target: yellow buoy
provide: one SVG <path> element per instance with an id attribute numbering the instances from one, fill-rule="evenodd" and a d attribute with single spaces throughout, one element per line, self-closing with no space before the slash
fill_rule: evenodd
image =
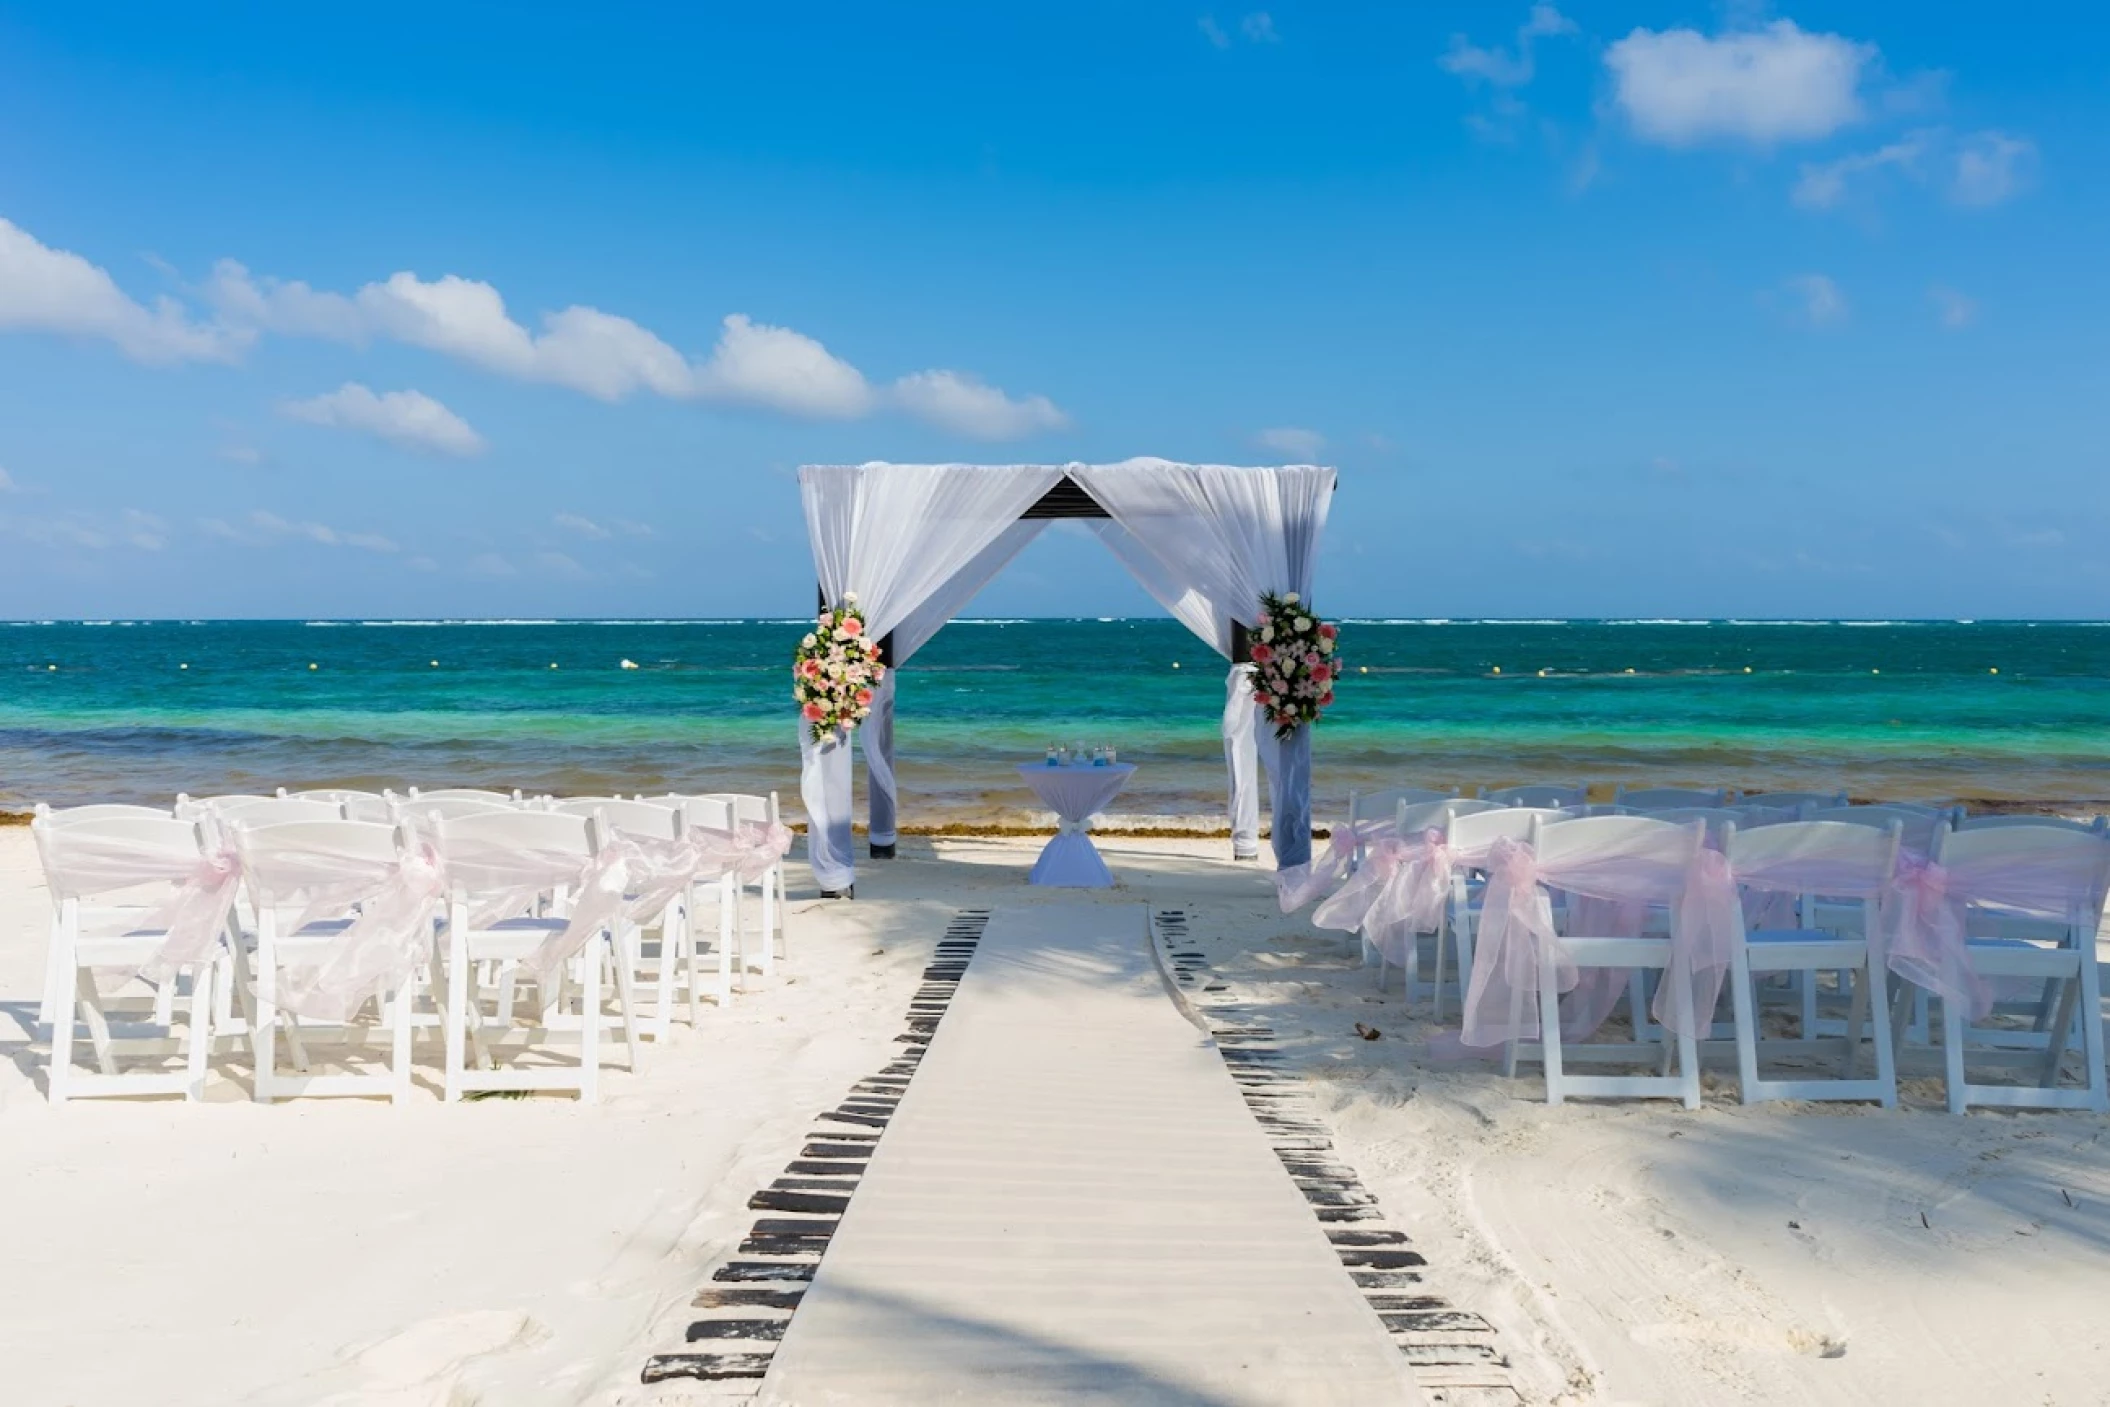
<path id="1" fill-rule="evenodd" d="M 1871 675 L 1880 675 L 1880 669 L 1871 669 Z"/>
<path id="2" fill-rule="evenodd" d="M 1998 675 L 2000 670 L 1996 667 L 1989 669 L 1989 673 L 1993 675 Z"/>
<path id="3" fill-rule="evenodd" d="M 1492 674 L 1498 675 L 1502 673 L 1501 667 L 1496 666 L 1492 668 Z"/>
<path id="4" fill-rule="evenodd" d="M 1369 672 L 1367 666 L 1359 666 L 1359 673 L 1366 674 Z"/>
<path id="5" fill-rule="evenodd" d="M 550 669 L 554 670 L 559 667 L 556 662 L 552 662 L 549 666 Z"/>
<path id="6" fill-rule="evenodd" d="M 187 662 L 179 663 L 179 670 L 188 670 L 190 666 Z"/>
<path id="7" fill-rule="evenodd" d="M 1173 661 L 1171 665 L 1172 669 L 1178 669 L 1181 667 L 1179 661 Z"/>
<path id="8" fill-rule="evenodd" d="M 318 664 L 314 662 L 311 662 L 308 667 L 310 671 L 314 671 L 319 668 Z"/>
<path id="9" fill-rule="evenodd" d="M 50 672 L 56 672 L 59 667 L 54 664 L 48 664 L 46 669 Z"/>
<path id="10" fill-rule="evenodd" d="M 1743 669 L 1743 673 L 1750 674 L 1753 672 L 1752 667 L 1746 665 Z"/>
<path id="11" fill-rule="evenodd" d="M 430 661 L 428 666 L 437 668 L 440 662 L 435 659 Z"/>
<path id="12" fill-rule="evenodd" d="M 1625 669 L 1625 674 L 1630 675 L 1634 675 L 1636 672 L 1634 668 L 1630 667 Z"/>
<path id="13" fill-rule="evenodd" d="M 1541 668 L 1538 672 L 1538 677 L 1548 677 L 1549 673 L 1548 669 Z"/>

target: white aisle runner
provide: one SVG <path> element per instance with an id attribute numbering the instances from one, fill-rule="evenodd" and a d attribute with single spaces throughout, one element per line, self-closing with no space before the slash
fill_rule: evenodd
<path id="1" fill-rule="evenodd" d="M 1210 1042 L 1176 1009 L 1152 961 L 1143 907 L 1079 904 L 1029 907 L 997 913 L 772 1362 L 762 1400 L 786 1404 L 1113 1402 L 1205 1407 L 1417 1403 L 1422 1400 L 1407 1367 L 1254 1122 Z"/>

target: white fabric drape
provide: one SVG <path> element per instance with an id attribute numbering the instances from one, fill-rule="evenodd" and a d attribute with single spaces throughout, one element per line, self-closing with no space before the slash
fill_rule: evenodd
<path id="1" fill-rule="evenodd" d="M 1058 466 L 870 465 L 805 467 L 799 472 L 803 505 L 821 594 L 833 606 L 855 592 L 870 635 L 879 639 L 907 624 L 927 638 L 938 626 L 915 614 L 972 566 L 984 571 L 984 583 L 1009 559 L 989 550 L 1010 534 L 1013 555 L 1031 535 L 1012 533 L 1023 513 L 1060 480 L 1064 471 Z M 848 742 L 814 745 L 802 729 L 802 794 L 809 820 L 809 857 L 822 889 L 839 890 L 853 882 Z M 883 756 L 879 771 L 893 796 L 891 758 Z M 965 604 L 965 596 L 952 598 L 952 611 Z"/>
<path id="2" fill-rule="evenodd" d="M 1138 459 L 1110 466 L 1072 466 L 1068 472 L 1114 519 L 1099 535 L 1159 602 L 1226 657 L 1231 653 L 1231 622 L 1256 625 L 1263 592 L 1308 594 L 1336 476 L 1331 468 L 1300 466 L 1261 470 Z M 1279 867 L 1310 862 L 1309 733 L 1301 729 L 1280 742 L 1270 766 L 1273 847 Z M 1228 706 L 1224 723 L 1235 853 L 1239 853 L 1240 819 L 1247 805 L 1253 807 L 1257 833 L 1257 798 L 1252 791 L 1256 759 L 1244 746 L 1249 725 Z"/>

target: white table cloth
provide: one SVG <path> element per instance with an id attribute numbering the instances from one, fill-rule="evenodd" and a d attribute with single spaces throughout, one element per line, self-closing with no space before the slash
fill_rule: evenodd
<path id="1" fill-rule="evenodd" d="M 1046 806 L 1055 812 L 1061 825 L 1036 862 L 1029 876 L 1029 884 L 1067 887 L 1112 888 L 1113 876 L 1088 835 L 1089 819 L 1112 801 L 1136 769 L 1130 764 L 1048 766 L 1022 763 L 1017 770 Z"/>

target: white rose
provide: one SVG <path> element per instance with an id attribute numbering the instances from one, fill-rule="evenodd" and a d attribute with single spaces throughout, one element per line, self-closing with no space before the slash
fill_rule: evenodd
<path id="1" fill-rule="evenodd" d="M 1270 625 L 1262 627 L 1261 636 L 1263 642 L 1272 642 L 1274 638 L 1274 628 Z"/>
<path id="2" fill-rule="evenodd" d="M 1298 603 L 1299 599 L 1299 594 L 1295 592 L 1288 592 L 1281 599 L 1287 604 L 1294 605 Z"/>
<path id="3" fill-rule="evenodd" d="M 1307 618 L 1299 618 L 1296 623 L 1296 629 L 1300 632 L 1308 632 L 1311 628 L 1311 621 Z"/>
<path id="4" fill-rule="evenodd" d="M 801 642 L 801 648 L 806 649 L 811 649 L 815 647 L 817 643 L 817 639 L 814 633 L 808 633 L 803 638 Z"/>
<path id="5" fill-rule="evenodd" d="M 857 595 L 853 590 L 844 594 L 843 601 L 845 605 L 855 605 L 859 599 Z"/>
<path id="6" fill-rule="evenodd" d="M 1322 637 L 1318 643 L 1318 648 L 1322 654 L 1331 654 L 1335 648 L 1335 641 Z"/>

